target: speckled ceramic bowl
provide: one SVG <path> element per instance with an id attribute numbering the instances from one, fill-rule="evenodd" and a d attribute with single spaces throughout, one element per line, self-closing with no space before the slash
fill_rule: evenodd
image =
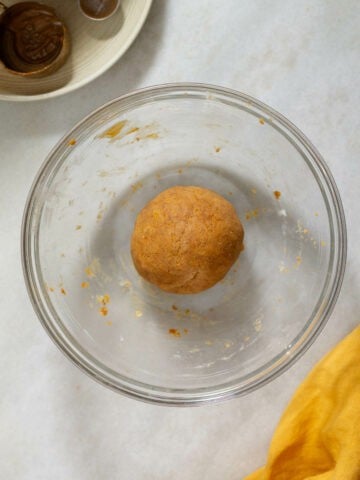
<path id="1" fill-rule="evenodd" d="M 271 380 L 291 365 L 309 346 L 323 327 L 336 301 L 343 277 L 346 253 L 346 232 L 341 202 L 331 174 L 317 151 L 298 129 L 271 108 L 243 94 L 216 87 L 192 84 L 179 84 L 149 88 L 114 100 L 86 118 L 61 140 L 46 160 L 34 183 L 25 210 L 23 229 L 23 262 L 26 281 L 35 310 L 50 336 L 72 361 L 95 379 L 117 391 L 152 402 L 183 405 L 221 400 L 249 392 Z M 129 243 L 136 215 L 146 202 L 161 191 L 173 185 L 198 185 L 214 190 L 232 202 L 245 227 L 245 250 L 224 280 L 209 290 L 195 295 L 167 294 L 141 279 L 133 266 Z"/>

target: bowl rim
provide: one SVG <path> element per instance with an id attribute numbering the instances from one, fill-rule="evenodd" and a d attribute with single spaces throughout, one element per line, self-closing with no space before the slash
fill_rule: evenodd
<path id="1" fill-rule="evenodd" d="M 249 393 L 276 378 L 290 368 L 309 348 L 323 329 L 334 307 L 340 291 L 345 271 L 347 251 L 347 237 L 345 217 L 340 195 L 332 174 L 318 151 L 302 132 L 280 113 L 253 97 L 232 89 L 203 83 L 182 82 L 151 86 L 133 91 L 110 101 L 95 110 L 78 122 L 69 132 L 64 135 L 47 156 L 35 177 L 27 198 L 22 220 L 21 243 L 21 254 L 24 277 L 29 296 L 34 309 L 41 323 L 58 348 L 78 367 L 93 379 L 113 390 L 133 398 L 156 404 L 184 406 L 206 404 L 225 400 Z M 327 299 L 322 312 L 317 319 L 317 305 L 305 325 L 287 348 L 274 357 L 266 364 L 244 377 L 240 383 L 238 379 L 214 388 L 208 387 L 189 390 L 164 388 L 143 383 L 117 375 L 116 377 L 104 366 L 100 369 L 94 367 L 94 360 L 79 344 L 76 350 L 67 337 L 67 343 L 64 342 L 64 337 L 53 319 L 48 317 L 36 286 L 37 276 L 31 263 L 33 259 L 32 246 L 34 212 L 36 213 L 36 197 L 48 175 L 59 160 L 54 155 L 76 135 L 76 131 L 114 105 L 129 102 L 135 105 L 137 100 L 141 99 L 146 102 L 165 95 L 177 93 L 183 97 L 188 97 L 190 91 L 205 94 L 207 98 L 220 96 L 237 101 L 240 105 L 245 102 L 262 113 L 274 119 L 303 146 L 310 155 L 328 191 L 322 194 L 330 216 L 329 201 L 333 210 L 330 225 L 332 237 L 331 253 L 332 277 L 328 279 L 319 298 L 318 303 L 327 287 Z M 309 170 L 320 184 L 313 171 L 308 164 Z M 242 384 L 250 376 L 251 380 Z"/>
<path id="2" fill-rule="evenodd" d="M 126 52 L 130 47 L 140 32 L 148 16 L 153 0 L 144 0 L 144 8 L 139 17 L 137 22 L 134 26 L 134 29 L 131 31 L 123 45 L 111 59 L 101 67 L 85 78 L 69 86 L 66 85 L 52 91 L 44 93 L 31 95 L 19 95 L 11 93 L 11 94 L 0 93 L 0 101 L 17 102 L 27 102 L 43 100 L 58 97 L 74 91 L 82 87 L 91 82 L 100 76 L 113 66 Z"/>

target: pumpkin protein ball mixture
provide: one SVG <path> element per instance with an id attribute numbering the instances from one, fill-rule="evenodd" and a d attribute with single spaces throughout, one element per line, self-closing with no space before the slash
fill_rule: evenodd
<path id="1" fill-rule="evenodd" d="M 210 190 L 195 186 L 176 186 L 163 191 L 148 203 L 140 212 L 137 217 L 131 241 L 131 254 L 137 271 L 143 278 L 167 292 L 182 294 L 198 293 L 213 286 L 223 278 L 237 259 L 243 248 L 244 229 L 232 204 L 220 195 Z"/>

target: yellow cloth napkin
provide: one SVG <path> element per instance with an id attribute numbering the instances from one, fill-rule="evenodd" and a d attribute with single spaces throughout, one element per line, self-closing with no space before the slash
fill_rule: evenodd
<path id="1" fill-rule="evenodd" d="M 360 328 L 359 326 L 319 362 L 298 389 L 279 422 L 270 446 L 267 463 L 264 467 L 248 476 L 244 480 L 360 480 Z"/>

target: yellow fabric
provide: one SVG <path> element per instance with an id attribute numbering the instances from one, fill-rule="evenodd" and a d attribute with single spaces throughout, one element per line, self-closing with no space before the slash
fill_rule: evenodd
<path id="1" fill-rule="evenodd" d="M 298 389 L 282 417 L 271 442 L 266 466 L 248 476 L 243 480 L 360 480 L 360 327 L 358 327 L 319 362 Z"/>

